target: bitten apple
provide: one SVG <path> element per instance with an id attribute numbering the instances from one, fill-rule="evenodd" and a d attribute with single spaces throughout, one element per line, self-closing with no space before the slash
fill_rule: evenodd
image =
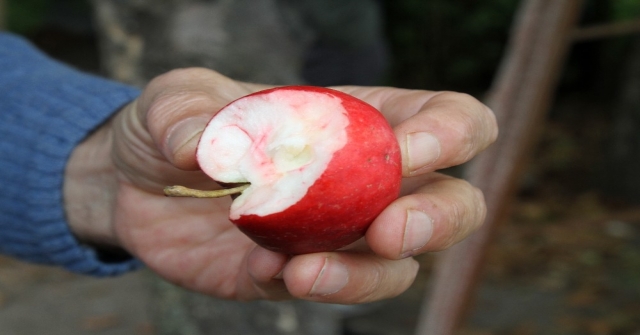
<path id="1" fill-rule="evenodd" d="M 291 254 L 331 251 L 345 246 L 361 238 L 375 217 L 399 195 L 401 179 L 401 160 L 399 146 L 392 129 L 381 113 L 368 104 L 350 95 L 331 89 L 306 86 L 285 86 L 257 92 L 236 100 L 219 111 L 206 126 L 197 148 L 197 160 L 203 172 L 221 184 L 241 184 L 242 193 L 233 200 L 230 210 L 230 220 L 243 232 L 258 244 L 273 251 Z"/>

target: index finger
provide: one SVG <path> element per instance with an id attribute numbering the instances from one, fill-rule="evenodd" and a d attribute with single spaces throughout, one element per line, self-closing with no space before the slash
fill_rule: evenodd
<path id="1" fill-rule="evenodd" d="M 342 87 L 338 89 L 364 100 L 380 110 L 387 118 L 393 127 L 402 151 L 404 176 L 411 176 L 461 164 L 469 160 L 496 140 L 498 133 L 497 121 L 492 111 L 478 100 L 467 94 L 452 92 L 438 92 L 389 88 Z"/>

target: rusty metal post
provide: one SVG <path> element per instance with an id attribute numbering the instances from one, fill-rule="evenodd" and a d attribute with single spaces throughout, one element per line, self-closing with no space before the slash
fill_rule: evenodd
<path id="1" fill-rule="evenodd" d="M 552 99 L 582 6 L 583 0 L 523 0 L 514 22 L 512 34 L 487 102 L 496 114 L 501 133 L 497 142 L 468 165 L 466 172 L 467 179 L 485 193 L 488 209 L 486 223 L 477 233 L 440 255 L 436 264 L 434 284 L 427 294 L 416 331 L 416 335 L 452 335 L 459 328 L 472 301 L 489 244 L 513 197 L 518 185 L 522 168 L 530 157 L 530 153 Z"/>

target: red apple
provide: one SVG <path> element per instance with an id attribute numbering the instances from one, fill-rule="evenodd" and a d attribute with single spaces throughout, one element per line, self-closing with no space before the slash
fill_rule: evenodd
<path id="1" fill-rule="evenodd" d="M 391 127 L 381 113 L 368 104 L 350 95 L 331 89 L 306 86 L 287 86 L 257 92 L 234 101 L 219 111 L 205 128 L 197 149 L 197 159 L 202 171 L 216 181 L 226 184 L 249 183 L 248 187 L 232 202 L 229 219 L 243 232 L 258 244 L 273 251 L 294 254 L 330 251 L 346 246 L 362 237 L 371 223 L 382 210 L 398 197 L 401 183 L 401 161 L 399 145 Z"/>

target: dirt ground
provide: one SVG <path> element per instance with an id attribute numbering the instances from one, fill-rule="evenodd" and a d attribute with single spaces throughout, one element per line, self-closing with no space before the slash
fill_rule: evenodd
<path id="1" fill-rule="evenodd" d="M 537 224 L 515 223 L 503 227 L 492 248 L 487 264 L 487 269 L 472 315 L 460 335 L 532 335 L 537 334 L 640 335 L 640 213 L 632 210 L 611 217 L 626 217 L 634 220 L 609 219 L 606 214 L 594 221 L 568 220 Z M 116 278 L 98 279 L 69 274 L 59 269 L 21 263 L 0 257 L 0 334 L 7 335 L 98 335 L 150 335 L 155 333 L 146 308 L 153 302 L 146 289 L 147 274 L 143 271 Z M 400 297 L 373 306 L 345 320 L 345 335 L 408 335 L 412 333 L 428 281 L 433 255 L 421 257 L 424 264 L 421 275 L 412 288 Z M 530 203 L 520 203 L 519 211 L 533 217 L 550 214 Z M 592 198 L 585 196 L 580 202 L 591 202 Z"/>
<path id="2" fill-rule="evenodd" d="M 142 272 L 109 279 L 98 279 L 70 274 L 64 270 L 21 263 L 5 258 L 0 258 L 0 335 L 68 335 L 72 334 L 85 335 L 91 334 L 120 335 L 128 334 L 137 335 L 144 335 L 153 333 L 147 317 L 147 299 Z"/>

